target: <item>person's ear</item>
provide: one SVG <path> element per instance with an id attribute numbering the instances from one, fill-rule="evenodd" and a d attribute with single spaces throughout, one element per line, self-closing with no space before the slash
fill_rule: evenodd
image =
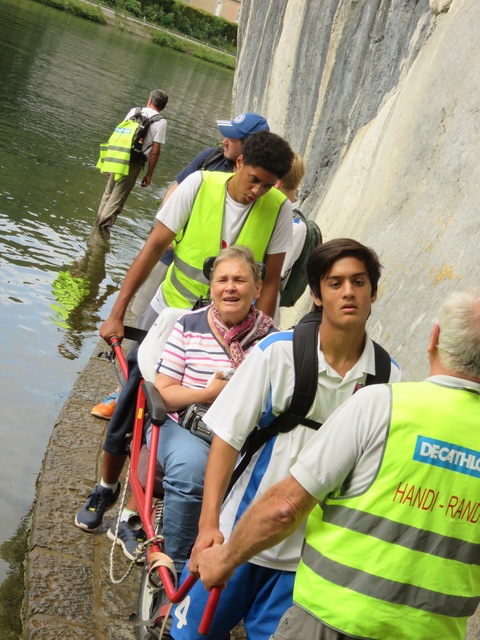
<path id="1" fill-rule="evenodd" d="M 242 167 L 244 163 L 243 162 L 243 156 L 241 153 L 237 158 L 236 162 L 236 166 L 237 170 L 241 168 Z"/>
<path id="2" fill-rule="evenodd" d="M 430 335 L 430 338 L 427 350 L 430 355 L 434 354 L 438 348 L 440 332 L 439 324 L 435 323 Z"/>
<path id="3" fill-rule="evenodd" d="M 372 304 L 376 301 L 377 297 L 377 291 L 376 291 L 372 294 L 371 298 L 371 302 Z"/>
<path id="4" fill-rule="evenodd" d="M 316 307 L 322 307 L 322 301 L 315 293 L 312 289 L 310 289 L 310 293 L 314 303 Z"/>
<path id="5" fill-rule="evenodd" d="M 259 299 L 260 296 L 263 284 L 263 283 L 260 279 L 255 285 L 254 301 Z"/>

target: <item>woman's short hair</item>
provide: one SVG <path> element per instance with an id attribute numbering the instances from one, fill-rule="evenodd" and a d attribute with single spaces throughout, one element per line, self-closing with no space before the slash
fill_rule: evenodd
<path id="1" fill-rule="evenodd" d="M 294 192 L 298 189 L 306 171 L 304 159 L 298 153 L 294 152 L 293 161 L 290 170 L 285 174 L 281 180 L 281 187 L 287 191 L 292 191 Z"/>
<path id="2" fill-rule="evenodd" d="M 212 267 L 211 275 L 212 277 L 219 264 L 228 260 L 235 259 L 241 259 L 251 268 L 255 284 L 261 280 L 261 268 L 255 260 L 254 255 L 250 248 L 242 245 L 232 245 L 222 250 L 215 260 Z"/>
<path id="3" fill-rule="evenodd" d="M 480 378 L 480 286 L 475 288 L 454 292 L 448 295 L 438 311 L 438 318 L 437 322 L 440 328 L 438 348 L 440 359 L 443 366 L 450 371 L 460 373 L 469 377 Z"/>
<path id="4" fill-rule="evenodd" d="M 328 241 L 317 247 L 311 253 L 307 262 L 307 275 L 309 286 L 313 293 L 321 300 L 320 281 L 325 278 L 333 265 L 338 260 L 347 257 L 354 257 L 364 263 L 371 285 L 371 295 L 373 296 L 377 291 L 382 266 L 375 251 L 355 240 L 347 238 L 341 238 Z"/>

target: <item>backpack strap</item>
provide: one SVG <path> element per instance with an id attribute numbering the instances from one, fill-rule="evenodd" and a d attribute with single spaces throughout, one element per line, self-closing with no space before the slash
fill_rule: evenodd
<path id="1" fill-rule="evenodd" d="M 374 349 L 375 359 L 375 375 L 368 374 L 365 383 L 365 387 L 374 384 L 388 383 L 390 378 L 391 368 L 391 361 L 389 353 L 379 344 L 372 340 Z"/>
<path id="2" fill-rule="evenodd" d="M 242 457 L 235 468 L 225 495 L 229 493 L 250 462 L 254 454 L 271 438 L 279 433 L 285 433 L 290 431 L 300 424 L 317 430 L 322 424 L 305 417 L 313 403 L 316 394 L 318 377 L 318 339 L 321 314 L 317 312 L 311 312 L 302 318 L 293 330 L 294 389 L 290 406 L 267 426 L 261 428 L 257 427 L 252 431 L 246 440 L 241 452 Z"/>
<path id="3" fill-rule="evenodd" d="M 208 170 L 210 166 L 222 158 L 224 158 L 224 151 L 223 147 L 221 148 L 215 148 L 202 162 L 198 170 Z"/>
<path id="4" fill-rule="evenodd" d="M 143 126 L 143 138 L 145 138 L 149 129 L 151 124 L 162 119 L 165 119 L 161 113 L 157 113 L 149 117 L 142 114 L 142 107 L 136 107 L 132 118 L 135 118 L 140 121 L 140 125 Z M 147 152 L 153 145 L 153 140 L 144 150 L 143 148 L 143 153 Z"/>
<path id="5" fill-rule="evenodd" d="M 253 456 L 268 440 L 279 433 L 285 433 L 290 431 L 300 424 L 318 430 L 323 424 L 305 417 L 313 403 L 317 389 L 318 375 L 312 375 L 312 371 L 318 372 L 318 346 L 319 326 L 321 322 L 321 311 L 308 312 L 293 329 L 293 348 L 295 384 L 291 403 L 286 411 L 275 418 L 268 426 L 261 428 L 256 427 L 247 438 L 241 452 L 242 457 L 235 468 L 225 496 L 227 496 L 241 475 L 245 471 Z M 375 363 L 375 374 L 367 374 L 365 386 L 375 384 L 388 383 L 391 371 L 391 360 L 387 351 L 373 340 Z"/>

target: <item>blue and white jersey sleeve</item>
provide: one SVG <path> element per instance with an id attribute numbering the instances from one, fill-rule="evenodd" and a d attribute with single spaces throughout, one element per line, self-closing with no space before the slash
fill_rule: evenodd
<path id="1" fill-rule="evenodd" d="M 204 417 L 204 422 L 220 437 L 231 446 L 239 451 L 250 433 L 257 424 L 268 424 L 274 416 L 279 414 L 289 405 L 293 393 L 294 375 L 292 363 L 292 332 L 278 332 L 264 338 L 252 350 Z M 289 364 L 283 370 L 281 375 L 275 376 L 275 363 L 279 357 L 279 352 L 283 352 L 283 359 Z M 272 388 L 276 391 L 272 400 Z"/>

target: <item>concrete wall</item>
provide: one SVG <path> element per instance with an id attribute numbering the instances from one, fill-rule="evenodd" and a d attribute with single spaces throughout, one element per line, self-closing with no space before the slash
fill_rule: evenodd
<path id="1" fill-rule="evenodd" d="M 277 0 L 274 4 L 256 0 L 243 0 L 239 60 L 235 81 L 233 111 L 256 110 L 266 116 L 273 130 L 285 136 L 306 159 L 308 169 L 301 191 L 302 209 L 320 223 L 325 239 L 348 235 L 376 248 L 385 267 L 379 295 L 369 326 L 373 336 L 380 339 L 402 365 L 406 379 L 421 379 L 427 372 L 425 349 L 435 310 L 446 293 L 456 287 L 480 282 L 479 238 L 480 136 L 478 127 L 480 82 L 480 4 L 475 0 L 361 1 L 355 0 Z M 290 325 L 307 307 L 306 299 L 282 319 Z"/>

